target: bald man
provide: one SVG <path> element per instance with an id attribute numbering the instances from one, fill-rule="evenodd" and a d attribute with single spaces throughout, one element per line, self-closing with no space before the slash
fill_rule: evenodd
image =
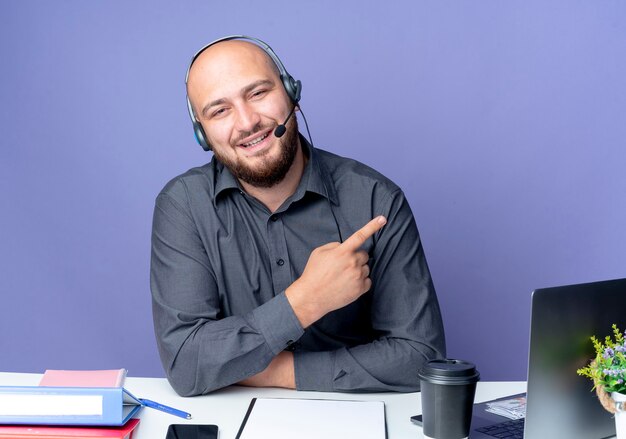
<path id="1" fill-rule="evenodd" d="M 260 46 L 244 40 L 224 40 L 208 47 L 195 59 L 189 71 L 187 89 L 190 106 L 214 154 L 211 162 L 172 179 L 157 196 L 153 222 L 151 276 L 155 331 L 163 364 L 172 387 L 183 396 L 201 395 L 232 384 L 326 391 L 417 391 L 419 387 L 417 372 L 424 361 L 445 356 L 445 345 L 441 315 L 413 216 L 402 191 L 392 182 L 366 165 L 315 148 L 298 133 L 296 117 L 289 118 L 284 136 L 276 137 L 275 130 L 298 104 L 287 94 L 276 64 Z"/>

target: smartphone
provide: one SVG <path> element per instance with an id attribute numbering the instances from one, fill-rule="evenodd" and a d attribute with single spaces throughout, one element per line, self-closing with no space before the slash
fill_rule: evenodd
<path id="1" fill-rule="evenodd" d="M 218 425 L 200 424 L 171 424 L 168 429 L 166 439 L 218 439 Z"/>
<path id="2" fill-rule="evenodd" d="M 413 423 L 417 425 L 422 426 L 422 415 L 415 415 L 417 416 L 413 416 L 410 418 Z"/>

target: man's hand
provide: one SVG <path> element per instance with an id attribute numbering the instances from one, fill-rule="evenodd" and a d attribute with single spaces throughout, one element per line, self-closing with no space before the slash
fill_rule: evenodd
<path id="1" fill-rule="evenodd" d="M 297 317 L 304 328 L 309 326 L 331 311 L 341 308 L 353 302 L 370 289 L 371 281 L 369 277 L 368 254 L 364 251 L 359 249 L 366 241 L 386 224 L 386 217 L 380 216 L 372 220 L 342 243 L 335 242 L 324 245 L 312 251 L 301 277 L 288 287 L 285 293 Z"/>

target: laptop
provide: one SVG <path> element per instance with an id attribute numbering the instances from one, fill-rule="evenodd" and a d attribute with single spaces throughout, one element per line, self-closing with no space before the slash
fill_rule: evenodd
<path id="1" fill-rule="evenodd" d="M 531 302 L 530 344 L 529 353 L 525 419 L 517 422 L 522 423 L 524 439 L 566 438 L 571 439 L 599 439 L 615 436 L 615 423 L 613 415 L 604 410 L 592 388 L 593 384 L 588 378 L 577 375 L 576 370 L 585 366 L 596 355 L 589 337 L 593 335 L 601 339 L 613 333 L 611 326 L 614 322 L 622 331 L 626 330 L 626 278 L 599 282 L 538 289 L 532 293 Z M 482 431 L 493 425 L 511 420 L 486 411 L 488 401 L 474 405 L 470 439 L 492 439 L 497 436 Z M 523 394 L 498 399 L 506 400 Z"/>

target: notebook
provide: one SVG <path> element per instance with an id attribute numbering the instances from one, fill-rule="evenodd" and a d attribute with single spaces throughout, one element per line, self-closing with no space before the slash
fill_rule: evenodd
<path id="1" fill-rule="evenodd" d="M 611 326 L 614 322 L 622 330 L 626 329 L 626 279 L 598 282 L 538 289 L 533 292 L 531 298 L 530 344 L 528 364 L 526 416 L 523 421 L 524 439 L 566 438 L 571 439 L 600 439 L 615 436 L 615 422 L 611 414 L 604 410 L 597 398 L 590 379 L 576 375 L 577 369 L 585 366 L 596 355 L 589 337 L 595 335 L 601 338 L 611 333 Z M 477 430 L 509 419 L 486 411 L 488 402 L 474 405 L 470 439 L 489 439 L 494 437 Z M 500 400 L 513 398 L 509 396 Z"/>
<path id="2" fill-rule="evenodd" d="M 114 370 L 46 370 L 39 384 L 40 386 L 61 387 L 122 387 L 127 374 L 127 369 L 116 369 Z"/>
<path id="3" fill-rule="evenodd" d="M 0 425 L 0 439 L 58 439 L 63 438 L 86 439 L 96 438 L 105 439 L 132 439 L 134 430 L 141 420 L 138 419 L 132 419 L 123 426 L 119 427 L 77 427 L 55 426 L 23 425 Z"/>
<path id="4" fill-rule="evenodd" d="M 235 439 L 291 439 L 348 438 L 371 439 L 386 439 L 385 407 L 382 401 L 327 400 L 317 399 L 255 398 L 251 402 L 238 433 Z"/>

